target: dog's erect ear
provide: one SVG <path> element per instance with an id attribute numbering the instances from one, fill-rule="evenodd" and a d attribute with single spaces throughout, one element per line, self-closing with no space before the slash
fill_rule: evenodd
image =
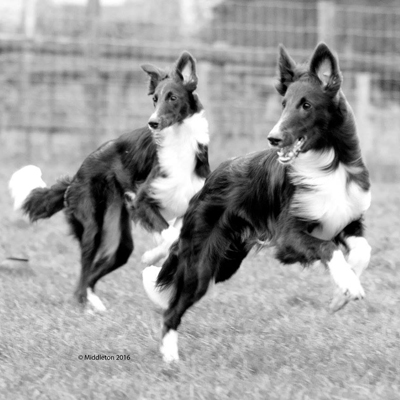
<path id="1" fill-rule="evenodd" d="M 282 44 L 279 44 L 279 52 L 278 63 L 279 73 L 278 82 L 275 86 L 278 92 L 283 96 L 284 96 L 288 87 L 294 80 L 294 72 L 296 65 L 292 58 L 291 58 Z"/>
<path id="2" fill-rule="evenodd" d="M 196 73 L 196 61 L 188 51 L 184 51 L 177 60 L 175 68 L 175 75 L 177 79 L 183 82 L 187 90 L 194 91 L 197 87 L 198 79 Z"/>
<path id="3" fill-rule="evenodd" d="M 150 95 L 153 94 L 159 82 L 163 79 L 165 75 L 161 70 L 154 66 L 150 64 L 145 64 L 140 66 L 150 77 L 149 88 L 148 94 Z"/>
<path id="4" fill-rule="evenodd" d="M 320 43 L 316 48 L 311 58 L 310 65 L 310 72 L 316 75 L 321 82 L 323 88 L 329 95 L 335 96 L 340 88 L 342 81 L 342 75 L 339 69 L 338 61 L 335 55 L 333 54 L 325 43 Z"/>

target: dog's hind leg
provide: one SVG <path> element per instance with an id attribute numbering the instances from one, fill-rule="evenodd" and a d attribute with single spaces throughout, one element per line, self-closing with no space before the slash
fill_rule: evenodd
<path id="1" fill-rule="evenodd" d="M 226 251 L 222 251 L 214 257 L 207 256 L 203 256 L 200 261 L 195 262 L 196 266 L 185 269 L 185 275 L 181 278 L 181 282 L 177 283 L 178 288 L 168 308 L 164 314 L 162 337 L 162 343 L 160 349 L 165 362 L 179 361 L 178 346 L 178 336 L 177 329 L 186 310 L 202 298 L 212 286 L 216 282 L 220 282 L 226 280 L 237 271 L 248 252 L 241 244 L 238 248 L 229 247 Z M 213 276 L 211 271 L 217 271 L 217 275 Z M 207 264 L 212 262 L 213 266 Z"/>
<path id="2" fill-rule="evenodd" d="M 94 219 L 88 219 L 84 225 L 77 219 L 73 215 L 69 215 L 68 218 L 74 232 L 80 243 L 81 251 L 81 271 L 80 276 L 75 294 L 78 303 L 85 305 L 87 301 L 87 282 L 90 274 L 92 263 L 99 245 L 98 241 L 100 232 Z"/>
<path id="3" fill-rule="evenodd" d="M 94 288 L 97 281 L 107 274 L 113 271 L 126 263 L 133 250 L 133 242 L 131 232 L 131 224 L 128 213 L 125 207 L 121 207 L 118 203 L 114 203 L 107 211 L 105 217 L 103 226 L 101 243 L 98 250 L 89 275 L 87 279 L 87 299 L 96 311 L 105 311 L 106 308 L 100 299 L 94 292 Z"/>
<path id="4" fill-rule="evenodd" d="M 174 289 L 174 294 L 164 314 L 161 351 L 164 361 L 169 362 L 179 360 L 177 340 L 178 340 L 177 329 L 186 310 L 201 299 L 214 284 L 229 279 L 239 268 L 243 260 L 250 250 L 242 240 L 240 233 L 232 232 L 231 227 L 238 227 L 239 219 L 231 221 L 226 228 L 222 223 L 214 228 L 212 232 L 207 237 L 213 235 L 214 239 L 210 241 L 201 240 L 197 246 L 190 246 L 191 250 L 182 251 L 183 246 L 174 245 L 168 260 L 170 260 L 174 250 L 179 252 L 176 256 L 181 264 L 177 266 L 172 280 L 173 284 L 161 290 Z M 171 281 L 167 276 L 166 281 Z"/>
<path id="5" fill-rule="evenodd" d="M 179 361 L 178 346 L 178 335 L 177 330 L 183 315 L 186 311 L 189 308 L 203 297 L 207 291 L 213 278 L 205 276 L 203 278 L 197 279 L 193 282 L 191 278 L 183 281 L 183 286 L 181 291 L 175 295 L 175 299 L 164 313 L 163 320 L 162 341 L 160 349 L 164 361 L 168 363 L 175 361 Z"/>

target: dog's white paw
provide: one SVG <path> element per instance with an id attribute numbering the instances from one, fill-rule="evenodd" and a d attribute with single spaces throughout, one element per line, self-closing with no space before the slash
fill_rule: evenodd
<path id="1" fill-rule="evenodd" d="M 332 259 L 328 264 L 330 272 L 334 281 L 338 288 L 336 291 L 335 296 L 329 308 L 333 311 L 337 311 L 346 305 L 351 300 L 361 299 L 365 297 L 365 293 L 358 277 L 345 260 L 342 252 L 336 251 L 333 255 Z"/>
<path id="2" fill-rule="evenodd" d="M 348 296 L 352 299 L 361 299 L 365 297 L 365 293 L 362 287 L 358 277 L 356 275 L 353 270 L 351 270 L 349 265 L 349 269 L 344 270 L 340 275 L 340 279 L 336 282 L 338 286 L 341 290 L 344 295 Z"/>
<path id="3" fill-rule="evenodd" d="M 167 252 L 160 246 L 148 251 L 147 251 L 143 254 L 141 258 L 141 262 L 147 265 L 151 265 L 156 263 L 161 259 L 167 255 Z"/>
<path id="4" fill-rule="evenodd" d="M 356 299 L 359 298 L 363 298 L 365 294 L 358 277 L 351 268 L 351 267 L 346 261 L 341 251 L 335 251 L 331 260 L 328 264 L 329 269 L 332 277 L 334 281 L 344 294 L 348 295 L 352 298 Z"/>
<path id="5" fill-rule="evenodd" d="M 92 311 L 97 312 L 103 312 L 107 311 L 107 310 L 104 304 L 101 300 L 92 290 L 93 289 L 88 288 L 87 291 L 87 298 L 88 304 L 92 307 Z"/>
<path id="6" fill-rule="evenodd" d="M 152 249 L 147 251 L 143 254 L 141 258 L 141 262 L 147 265 L 152 265 L 156 263 L 168 255 L 169 248 L 175 241 L 179 236 L 180 231 L 171 225 L 170 227 L 162 231 L 160 236 L 162 240 L 160 244 L 156 247 Z"/>
<path id="7" fill-rule="evenodd" d="M 168 363 L 175 362 L 179 361 L 178 346 L 178 335 L 177 331 L 173 330 L 169 330 L 163 338 L 162 340 L 162 344 L 160 348 L 161 353 L 163 357 L 164 362 Z"/>

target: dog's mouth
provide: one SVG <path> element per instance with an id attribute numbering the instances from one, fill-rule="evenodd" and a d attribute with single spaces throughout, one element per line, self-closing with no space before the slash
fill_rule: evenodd
<path id="1" fill-rule="evenodd" d="M 303 146 L 306 141 L 306 137 L 304 136 L 296 140 L 292 145 L 283 147 L 277 152 L 278 156 L 278 161 L 282 164 L 289 164 L 293 162 L 300 152 Z"/>
<path id="2" fill-rule="evenodd" d="M 163 140 L 164 134 L 163 136 L 162 129 L 150 129 L 151 133 L 156 144 L 161 144 Z"/>
<path id="3" fill-rule="evenodd" d="M 155 128 L 149 127 L 150 131 L 153 135 L 155 135 L 159 134 L 162 130 L 162 128 L 160 127 Z"/>

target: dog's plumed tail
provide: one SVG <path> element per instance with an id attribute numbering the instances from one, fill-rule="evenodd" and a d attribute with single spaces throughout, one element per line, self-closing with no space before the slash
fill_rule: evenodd
<path id="1" fill-rule="evenodd" d="M 22 205 L 22 211 L 29 216 L 31 222 L 41 219 L 50 217 L 64 208 L 64 196 L 66 191 L 70 184 L 70 178 L 63 178 L 49 188 L 37 188 L 32 191 Z"/>
<path id="2" fill-rule="evenodd" d="M 176 288 L 176 284 L 174 281 L 176 278 L 176 273 L 178 265 L 178 260 L 174 252 L 171 252 L 162 267 L 151 266 L 144 269 L 142 275 L 144 288 L 148 296 L 155 304 L 163 309 L 167 309 L 172 299 L 173 299 Z"/>
<path id="3" fill-rule="evenodd" d="M 71 182 L 71 178 L 62 178 L 55 184 L 47 188 L 45 183 L 41 178 L 41 170 L 37 167 L 31 165 L 22 168 L 14 173 L 10 179 L 9 186 L 14 202 L 14 209 L 19 210 L 28 215 L 30 220 L 33 222 L 39 219 L 48 218 L 60 211 L 64 208 L 64 195 Z"/>

